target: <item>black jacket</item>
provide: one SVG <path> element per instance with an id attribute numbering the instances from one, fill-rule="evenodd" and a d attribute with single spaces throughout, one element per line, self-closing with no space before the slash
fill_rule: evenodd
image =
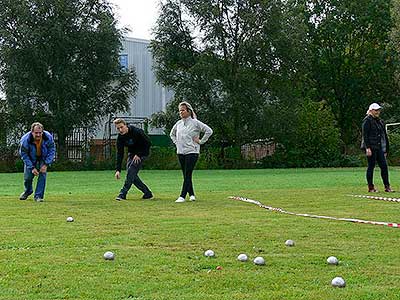
<path id="1" fill-rule="evenodd" d="M 378 118 L 375 118 L 371 115 L 369 115 L 364 118 L 362 125 L 362 135 L 363 141 L 361 147 L 364 151 L 367 147 L 376 150 L 382 148 L 381 141 L 382 136 L 384 136 L 386 143 L 386 153 L 390 152 L 389 151 L 389 142 L 384 121 Z"/>
<path id="2" fill-rule="evenodd" d="M 128 125 L 128 131 L 125 135 L 118 134 L 117 141 L 117 154 L 116 167 L 116 171 L 121 171 L 121 167 L 122 161 L 124 154 L 124 148 L 127 147 L 128 149 L 128 155 L 131 156 L 137 155 L 140 157 L 148 156 L 151 144 L 150 140 L 143 130 L 132 125 Z"/>

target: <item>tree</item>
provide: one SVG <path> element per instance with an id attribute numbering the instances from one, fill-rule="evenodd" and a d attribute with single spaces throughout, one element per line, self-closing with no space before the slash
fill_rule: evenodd
<path id="1" fill-rule="evenodd" d="M 170 112 L 176 110 L 176 103 L 184 99 L 193 103 L 200 113 L 201 118 L 213 127 L 216 138 L 222 145 L 240 145 L 258 138 L 271 137 L 271 133 L 265 125 L 271 116 L 266 115 L 264 110 L 282 95 L 289 99 L 296 97 L 294 88 L 283 90 L 292 83 L 296 85 L 298 68 L 304 66 L 302 38 L 306 28 L 301 15 L 292 12 L 300 7 L 296 6 L 297 1 L 266 0 L 262 1 L 208 0 L 169 0 L 162 6 L 155 30 L 155 39 L 151 44 L 156 63 L 156 72 L 158 80 L 175 91 L 177 101 L 173 102 L 169 112 L 156 120 L 171 124 L 167 119 L 177 115 Z"/>
<path id="2" fill-rule="evenodd" d="M 4 98 L 0 98 L 0 147 L 4 145 L 5 147 L 7 138 L 6 133 L 7 124 L 8 116 L 7 103 Z"/>
<path id="3" fill-rule="evenodd" d="M 400 90 L 400 66 L 399 62 L 400 48 L 400 0 L 393 0 L 392 2 L 391 13 L 393 25 L 390 35 L 390 41 L 388 46 L 388 50 L 395 54 L 393 56 L 395 68 L 394 84 L 394 88 L 398 91 Z M 400 97 L 396 97 L 392 103 L 388 115 L 385 111 L 385 117 L 388 122 L 396 122 L 396 123 L 400 121 Z"/>
<path id="4" fill-rule="evenodd" d="M 312 61 L 308 83 L 306 87 L 309 96 L 315 101 L 324 101 L 329 105 L 334 115 L 340 130 L 345 152 L 354 147 L 359 147 L 359 143 L 353 142 L 358 140 L 361 121 L 370 102 L 381 102 L 388 108 L 398 102 L 398 86 L 395 82 L 395 71 L 398 63 L 397 54 L 390 45 L 390 34 L 394 25 L 391 15 L 391 0 L 362 0 L 358 1 L 346 0 L 310 0 L 307 4 L 309 25 L 310 51 Z"/>
<path id="5" fill-rule="evenodd" d="M 119 63 L 119 52 L 121 48 L 122 30 L 117 29 L 112 9 L 109 3 L 105 0 L 0 0 L 0 76 L 13 122 L 8 126 L 14 126 L 18 124 L 27 125 L 34 121 L 42 121 L 46 128 L 57 134 L 59 146 L 59 158 L 65 157 L 64 144 L 66 136 L 76 127 L 94 127 L 102 117 L 119 111 L 126 111 L 129 107 L 129 96 L 135 93 L 138 86 L 134 70 L 123 70 Z"/>

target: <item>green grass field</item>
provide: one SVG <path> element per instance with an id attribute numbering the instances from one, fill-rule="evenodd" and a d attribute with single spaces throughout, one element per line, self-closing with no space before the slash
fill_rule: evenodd
<path id="1" fill-rule="evenodd" d="M 285 170 L 221 170 L 195 171 L 194 180 L 198 201 L 175 204 L 182 181 L 180 171 L 141 171 L 141 177 L 153 191 L 156 199 L 148 201 L 140 199 L 141 194 L 132 188 L 127 201 L 119 202 L 114 200 L 123 182 L 114 180 L 113 171 L 85 172 L 49 172 L 47 192 L 44 203 L 35 203 L 31 196 L 26 202 L 17 199 L 22 190 L 23 174 L 0 174 L 0 299 L 177 299 L 286 299 L 377 299 L 400 299 L 400 228 L 298 217 L 265 210 L 254 205 L 227 199 L 232 195 L 245 196 L 292 212 L 400 223 L 400 203 L 349 197 L 345 194 L 367 194 L 363 169 L 289 169 Z M 251 259 L 262 255 L 266 260 L 266 266 L 255 266 L 252 262 L 242 263 L 235 259 L 241 253 L 247 253 Z M 400 190 L 400 169 L 390 168 L 393 189 Z M 331 287 L 330 282 L 335 276 L 342 276 L 348 285 L 342 289 Z M 325 259 L 332 255 L 339 258 L 340 266 L 328 266 Z M 103 253 L 112 250 L 116 255 L 115 261 L 104 261 Z M 202 255 L 206 249 L 214 249 L 216 258 L 207 258 Z M 292 238 L 296 243 L 296 247 L 285 247 L 284 241 Z M 377 171 L 375 175 L 378 188 L 383 188 Z M 73 216 L 76 222 L 66 223 L 67 216 Z M 400 192 L 389 195 L 400 198 Z"/>

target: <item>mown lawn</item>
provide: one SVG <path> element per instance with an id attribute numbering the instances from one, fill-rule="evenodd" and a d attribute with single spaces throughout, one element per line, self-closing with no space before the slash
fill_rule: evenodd
<path id="1" fill-rule="evenodd" d="M 22 190 L 22 174 L 0 174 L 0 299 L 147 299 L 228 299 L 364 299 L 400 299 L 400 228 L 395 228 L 292 216 L 269 211 L 253 205 L 228 199 L 231 195 L 245 196 L 292 212 L 400 223 L 400 203 L 348 197 L 347 194 L 367 194 L 363 169 L 289 169 L 285 170 L 212 170 L 195 172 L 195 187 L 198 201 L 179 204 L 173 203 L 180 191 L 181 175 L 179 171 L 142 171 L 141 176 L 154 192 L 155 199 L 150 201 L 140 200 L 141 194 L 132 190 L 127 201 L 119 202 L 114 200 L 123 182 L 114 180 L 113 171 L 83 172 L 49 172 L 45 203 L 35 203 L 31 197 L 26 202 L 17 199 Z M 250 257 L 263 256 L 266 260 L 266 266 L 255 266 L 252 262 L 242 263 L 235 260 L 239 253 L 247 253 Z M 390 168 L 393 189 L 400 190 L 400 169 Z M 342 276 L 348 285 L 342 289 L 331 287 L 330 282 L 335 276 Z M 325 259 L 332 255 L 339 258 L 340 266 L 328 266 Z M 113 251 L 116 255 L 115 261 L 105 261 L 102 254 L 107 251 Z M 206 249 L 214 249 L 216 258 L 207 258 L 202 255 Z M 295 247 L 285 247 L 284 241 L 292 238 L 296 243 Z M 382 189 L 378 171 L 375 175 L 378 188 Z M 66 223 L 67 216 L 74 216 L 74 223 Z M 400 193 L 393 193 L 390 197 L 400 197 Z"/>

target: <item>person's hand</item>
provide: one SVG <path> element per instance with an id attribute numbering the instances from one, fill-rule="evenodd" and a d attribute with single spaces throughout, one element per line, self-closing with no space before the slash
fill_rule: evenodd
<path id="1" fill-rule="evenodd" d="M 197 135 L 196 137 L 193 137 L 193 141 L 198 144 L 200 144 L 200 139 Z"/>
<path id="2" fill-rule="evenodd" d="M 121 178 L 120 173 L 121 172 L 117 171 L 115 173 L 115 178 L 118 180 Z"/>
<path id="3" fill-rule="evenodd" d="M 47 164 L 46 166 L 45 164 L 41 166 L 40 171 L 42 173 L 46 173 L 47 171 Z"/>
<path id="4" fill-rule="evenodd" d="M 137 155 L 136 154 L 133 158 L 133 162 L 136 164 L 137 164 L 141 162 L 141 158 Z"/>
<path id="5" fill-rule="evenodd" d="M 387 152 L 384 153 L 385 158 L 387 158 Z"/>
<path id="6" fill-rule="evenodd" d="M 38 170 L 35 168 L 32 169 L 32 173 L 34 176 L 38 176 L 39 174 Z"/>
<path id="7" fill-rule="evenodd" d="M 366 150 L 366 154 L 369 158 L 372 154 L 372 152 L 370 148 L 367 148 Z"/>

